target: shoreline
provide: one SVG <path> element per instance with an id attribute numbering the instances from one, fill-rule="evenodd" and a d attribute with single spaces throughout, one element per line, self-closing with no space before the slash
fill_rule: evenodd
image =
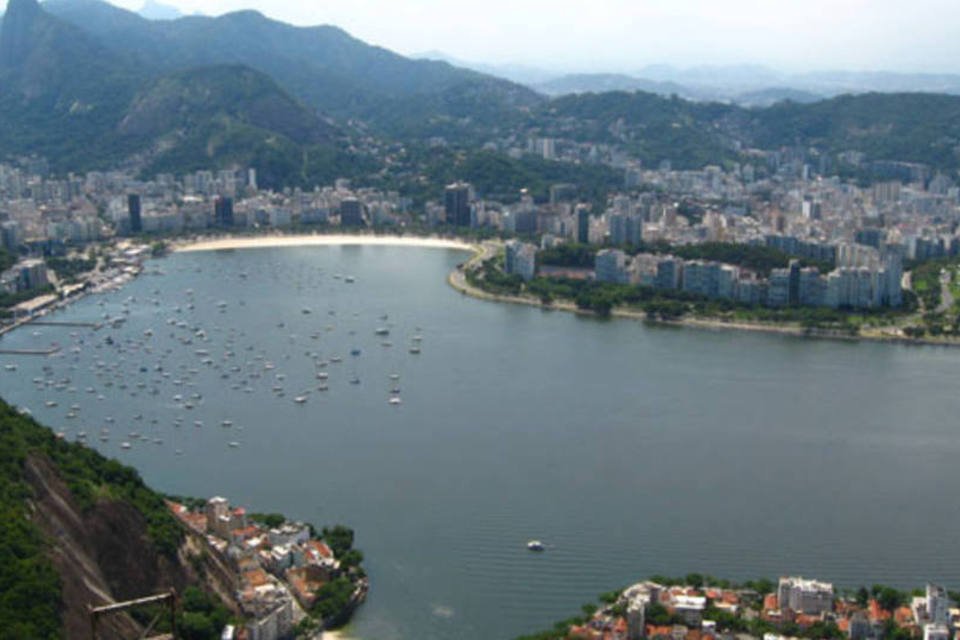
<path id="1" fill-rule="evenodd" d="M 737 331 L 773 334 L 802 338 L 856 342 L 868 342 L 914 346 L 960 347 L 960 341 L 937 341 L 882 333 L 847 335 L 835 331 L 820 329 L 809 329 L 793 324 L 769 324 L 738 321 L 726 321 L 722 319 L 690 317 L 676 320 L 661 320 L 648 318 L 645 312 L 622 308 L 613 308 L 610 313 L 611 318 L 640 321 L 653 326 L 715 331 Z M 547 305 L 534 297 L 494 294 L 475 287 L 467 282 L 465 272 L 474 263 L 490 257 L 489 250 L 486 245 L 468 263 L 450 273 L 447 279 L 448 285 L 463 294 L 479 300 L 536 307 L 546 311 L 556 310 L 580 315 L 598 317 L 594 312 L 578 308 L 575 304 L 569 301 L 556 301 Z"/>
<path id="2" fill-rule="evenodd" d="M 272 248 L 351 246 L 383 246 L 454 250 L 470 252 L 474 255 L 447 275 L 447 284 L 462 294 L 484 301 L 530 306 L 549 311 L 553 310 L 597 317 L 593 311 L 581 309 L 569 301 L 555 301 L 548 305 L 533 297 L 494 294 L 470 285 L 465 278 L 466 271 L 476 264 L 493 256 L 498 248 L 495 242 L 431 236 L 388 234 L 275 234 L 251 236 L 240 235 L 206 236 L 202 235 L 171 240 L 169 253 L 183 253 Z M 882 328 L 872 333 L 851 335 L 824 329 L 809 329 L 793 324 L 772 324 L 727 320 L 716 318 L 687 317 L 675 320 L 650 319 L 645 312 L 621 307 L 612 309 L 609 317 L 640 321 L 653 326 L 684 328 L 715 331 L 740 331 L 806 338 L 919 346 L 960 347 L 960 340 L 934 340 L 927 338 L 912 338 L 899 334 L 884 333 Z M 80 294 L 61 301 L 52 311 L 60 310 L 95 291 L 84 291 Z M 30 323 L 35 317 L 5 326 L 0 335 Z"/>

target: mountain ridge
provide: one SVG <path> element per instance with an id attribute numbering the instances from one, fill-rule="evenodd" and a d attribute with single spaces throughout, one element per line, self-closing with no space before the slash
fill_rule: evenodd
<path id="1" fill-rule="evenodd" d="M 49 11 L 110 45 L 116 51 L 134 55 L 145 64 L 151 64 L 167 71 L 200 65 L 241 63 L 270 75 L 287 91 L 322 111 L 343 118 L 376 115 L 390 109 L 385 104 L 402 106 L 409 99 L 422 108 L 429 106 L 423 97 L 440 96 L 468 85 L 481 89 L 484 97 L 508 108 L 513 105 L 530 106 L 540 101 L 539 96 L 529 88 L 441 62 L 412 60 L 383 48 L 366 44 L 337 27 L 329 25 L 298 27 L 270 19 L 255 11 L 232 12 L 218 17 L 190 16 L 171 21 L 153 22 L 98 0 L 51 0 L 44 5 Z M 460 116 L 464 113 L 440 111 L 438 115 Z M 434 112 L 428 111 L 423 117 L 429 118 Z"/>
<path id="2" fill-rule="evenodd" d="M 960 155 L 952 150 L 960 134 L 953 97 L 936 94 L 867 94 L 826 99 L 784 87 L 742 94 L 741 100 L 757 107 L 745 108 L 728 100 L 681 100 L 683 86 L 657 81 L 651 84 L 620 75 L 601 76 L 605 89 L 634 81 L 632 91 L 585 92 L 549 98 L 519 85 L 437 61 L 411 60 L 379 47 L 368 45 L 335 26 L 294 27 L 246 10 L 217 17 L 190 16 L 155 22 L 98 0 L 13 0 L 0 28 L 0 115 L 9 126 L 0 129 L 0 154 L 44 154 L 60 172 L 117 167 L 134 168 L 143 175 L 250 164 L 259 170 L 264 187 L 311 186 L 342 176 L 389 188 L 418 191 L 418 175 L 436 179 L 445 174 L 431 158 L 441 146 L 471 153 L 522 154 L 530 137 L 553 137 L 582 144 L 605 144 L 650 167 L 666 160 L 684 169 L 743 161 L 743 148 L 770 150 L 798 146 L 832 154 L 850 150 L 866 153 L 865 162 L 851 169 L 860 178 L 873 161 L 927 162 L 933 169 L 953 171 L 960 163 Z M 497 194 L 514 185 L 503 163 L 490 162 L 499 181 Z M 730 70 L 731 77 L 774 76 L 769 70 L 747 67 Z M 674 72 L 668 67 L 646 68 L 659 78 Z M 711 66 L 690 71 L 691 77 L 709 76 Z M 591 172 L 580 167 L 584 181 Z"/>

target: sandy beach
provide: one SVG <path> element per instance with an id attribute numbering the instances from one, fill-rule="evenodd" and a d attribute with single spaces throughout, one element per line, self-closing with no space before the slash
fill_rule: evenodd
<path id="1" fill-rule="evenodd" d="M 231 236 L 207 238 L 201 237 L 194 240 L 188 240 L 176 243 L 173 247 L 173 251 L 182 252 L 210 251 L 236 249 L 287 247 L 356 245 L 375 246 L 391 246 L 425 248 L 448 249 L 475 251 L 477 247 L 464 241 L 449 238 L 382 235 L 315 234 L 317 235 L 272 235 L 249 237 Z"/>

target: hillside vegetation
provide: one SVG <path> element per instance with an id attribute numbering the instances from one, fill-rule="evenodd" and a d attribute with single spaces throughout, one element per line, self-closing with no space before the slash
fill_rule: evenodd
<path id="1" fill-rule="evenodd" d="M 145 524 L 146 540 L 137 540 L 136 528 L 126 531 L 129 545 L 146 545 L 170 564 L 174 563 L 185 532 L 169 512 L 162 497 L 144 484 L 136 471 L 83 446 L 58 439 L 50 430 L 19 414 L 10 405 L 0 402 L 0 541 L 0 638 L 61 638 L 67 604 L 62 597 L 63 584 L 51 556 L 51 542 L 37 520 L 43 498 L 36 476 L 42 474 L 44 487 L 63 483 L 68 491 L 67 499 L 83 514 L 123 505 L 123 509 L 131 508 Z M 149 588 L 150 568 L 141 566 L 142 588 Z M 122 558 L 125 554 L 140 555 L 140 549 L 117 549 L 112 552 Z M 125 588 L 118 582 L 114 587 Z"/>

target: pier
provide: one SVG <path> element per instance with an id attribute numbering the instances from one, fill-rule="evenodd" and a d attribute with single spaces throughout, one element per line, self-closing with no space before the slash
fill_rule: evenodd
<path id="1" fill-rule="evenodd" d="M 30 325 L 41 326 L 68 327 L 91 328 L 97 330 L 102 328 L 103 324 L 98 322 L 85 322 L 73 321 L 75 322 L 63 321 L 41 320 L 32 320 L 25 323 Z"/>
<path id="2" fill-rule="evenodd" d="M 49 356 L 58 353 L 62 348 L 58 346 L 54 346 L 47 349 L 0 349 L 0 355 L 11 355 L 34 356 Z"/>
<path id="3" fill-rule="evenodd" d="M 87 328 L 95 330 L 99 330 L 104 326 L 102 322 L 76 322 L 45 320 L 40 316 L 35 318 L 22 318 L 10 324 L 0 327 L 0 337 L 18 328 L 29 325 L 57 327 Z"/>

